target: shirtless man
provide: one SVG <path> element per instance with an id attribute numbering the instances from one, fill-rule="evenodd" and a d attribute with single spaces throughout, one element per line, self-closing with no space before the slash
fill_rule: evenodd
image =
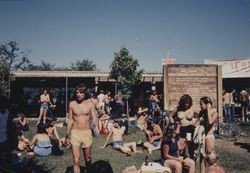
<path id="1" fill-rule="evenodd" d="M 76 173 L 80 173 L 80 165 L 81 147 L 83 150 L 86 168 L 88 169 L 91 164 L 91 153 L 92 135 L 89 123 L 90 123 L 90 119 L 93 118 L 93 122 L 95 127 L 95 134 L 99 134 L 98 124 L 98 120 L 97 120 L 95 107 L 93 103 L 87 98 L 86 87 L 82 85 L 76 87 L 76 99 L 75 101 L 71 101 L 69 105 L 69 120 L 68 120 L 66 133 L 65 142 L 67 145 L 71 144 L 72 148 L 73 162 L 73 172 Z"/>
<path id="2" fill-rule="evenodd" d="M 157 150 L 161 148 L 161 144 L 163 136 L 163 133 L 159 125 L 154 123 L 152 119 L 148 119 L 147 122 L 147 127 L 143 127 L 145 128 L 143 129 L 147 139 L 147 142 L 143 143 L 144 147 L 146 147 L 149 154 L 151 154 L 153 150 Z"/>
<path id="3" fill-rule="evenodd" d="M 152 115 L 154 118 L 155 111 L 159 111 L 160 109 L 158 102 L 159 104 L 158 94 L 157 96 L 157 91 L 155 90 L 153 90 L 151 96 L 150 94 L 149 101 L 151 102 L 152 106 Z"/>

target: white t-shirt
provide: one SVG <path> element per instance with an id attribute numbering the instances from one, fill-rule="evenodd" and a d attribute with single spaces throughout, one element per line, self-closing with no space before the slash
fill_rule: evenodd
<path id="1" fill-rule="evenodd" d="M 104 97 L 105 95 L 104 94 L 100 94 L 97 96 L 99 101 L 98 107 L 99 105 L 99 108 L 104 107 Z"/>

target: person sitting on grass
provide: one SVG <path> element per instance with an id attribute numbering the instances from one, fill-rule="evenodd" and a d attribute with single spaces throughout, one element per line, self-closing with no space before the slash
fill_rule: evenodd
<path id="1" fill-rule="evenodd" d="M 38 155 L 39 156 L 47 156 L 51 154 L 52 152 L 52 147 L 51 143 L 50 138 L 46 132 L 46 126 L 44 124 L 40 123 L 37 126 L 37 132 L 33 137 L 30 143 L 29 144 L 32 149 L 33 147 L 34 154 Z M 36 142 L 36 146 L 35 144 Z"/>
<path id="2" fill-rule="evenodd" d="M 17 128 L 21 129 L 23 131 L 29 131 L 29 124 L 28 120 L 24 114 L 20 113 L 17 115 L 18 119 L 17 117 L 18 120 L 16 124 L 17 126 Z"/>
<path id="3" fill-rule="evenodd" d="M 100 108 L 99 102 L 100 102 L 96 96 L 95 95 L 92 99 L 91 97 L 91 100 L 93 103 L 96 109 L 96 110 L 98 117 L 98 124 L 100 131 L 103 128 L 107 128 L 108 121 L 110 118 L 111 117 L 107 114 L 106 113 L 104 109 L 104 106 L 101 106 Z"/>
<path id="4" fill-rule="evenodd" d="M 146 125 L 146 120 L 148 116 L 147 111 L 148 113 L 148 109 L 146 108 L 144 109 L 140 107 L 137 113 L 137 117 L 135 118 L 137 118 L 136 122 L 136 126 L 141 130 L 143 130 Z"/>
<path id="5" fill-rule="evenodd" d="M 26 149 L 28 149 L 29 143 L 30 142 L 29 139 L 28 139 L 24 136 L 23 131 L 19 129 L 17 132 L 18 136 L 18 148 L 21 152 L 22 151 Z"/>
<path id="6" fill-rule="evenodd" d="M 103 107 L 99 108 L 96 108 L 97 112 L 98 118 L 99 129 L 106 128 L 107 128 L 108 122 L 108 121 L 110 118 L 110 116 L 109 115 L 105 113 L 105 111 Z"/>
<path id="7" fill-rule="evenodd" d="M 114 125 L 111 129 L 109 133 L 103 146 L 101 146 L 101 148 L 105 148 L 107 145 L 111 136 L 112 136 L 113 140 L 112 144 L 114 149 L 119 150 L 124 153 L 128 155 L 132 155 L 136 153 L 140 153 L 141 152 L 137 151 L 136 144 L 135 142 L 124 143 L 123 138 L 124 133 L 126 128 L 123 126 L 123 122 L 118 120 L 115 120 L 114 123 Z"/>
<path id="8" fill-rule="evenodd" d="M 65 140 L 65 138 L 60 138 L 59 133 L 58 135 L 57 127 L 55 123 L 52 119 L 46 119 L 46 125 L 45 123 L 46 129 L 46 131 L 52 142 L 52 143 L 56 144 L 54 143 L 59 143 L 57 144 L 61 147 L 63 144 Z"/>
<path id="9" fill-rule="evenodd" d="M 169 167 L 171 169 L 172 173 L 182 173 L 182 169 L 185 168 L 187 168 L 189 172 L 190 173 L 195 173 L 195 161 L 187 157 L 184 157 L 180 156 L 179 150 L 183 150 L 185 148 L 181 148 L 180 142 L 176 132 L 176 129 L 171 127 L 168 135 L 164 141 L 163 139 L 161 150 L 161 156 L 163 163 L 165 167 Z"/>
<path id="10" fill-rule="evenodd" d="M 147 150 L 151 155 L 152 151 L 157 150 L 161 148 L 161 144 L 163 136 L 163 134 L 162 130 L 158 124 L 155 124 L 151 118 L 150 117 L 147 121 L 147 127 L 143 127 L 145 128 L 143 130 L 146 136 L 147 140 L 148 141 L 144 143 L 143 146 L 147 148 Z M 139 141 L 138 145 L 140 143 Z"/>

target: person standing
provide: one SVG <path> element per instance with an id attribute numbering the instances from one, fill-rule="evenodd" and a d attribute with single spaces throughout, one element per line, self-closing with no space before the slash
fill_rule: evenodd
<path id="1" fill-rule="evenodd" d="M 242 90 L 240 93 L 241 111 L 242 109 L 242 121 L 247 121 L 247 122 L 249 121 L 246 115 L 247 113 L 248 102 L 249 98 L 249 94 L 246 90 Z"/>
<path id="2" fill-rule="evenodd" d="M 183 147 L 187 147 L 189 156 L 193 159 L 194 157 L 194 147 L 193 143 L 191 139 L 193 138 L 195 129 L 194 123 L 194 119 L 196 118 L 197 113 L 194 107 L 193 106 L 193 100 L 191 96 L 187 94 L 183 94 L 179 100 L 178 106 L 169 114 L 169 118 L 170 124 L 176 125 L 176 130 L 179 135 L 180 145 L 181 149 Z"/>
<path id="3" fill-rule="evenodd" d="M 102 108 L 103 108 L 105 103 L 104 104 L 104 99 L 105 95 L 104 94 L 104 90 L 100 90 L 100 93 L 97 97 L 99 101 L 99 107 Z"/>
<path id="4" fill-rule="evenodd" d="M 205 131 L 205 149 L 206 155 L 207 155 L 213 151 L 214 151 L 215 146 L 214 129 L 214 124 L 217 119 L 218 115 L 217 111 L 216 109 L 211 106 L 213 106 L 212 101 L 209 97 L 205 96 L 200 99 L 200 105 L 201 109 L 199 115 L 200 122 L 203 127 L 204 127 Z M 205 173 L 205 161 L 203 157 L 202 156 L 200 163 L 201 161 L 201 173 Z"/>
<path id="5" fill-rule="evenodd" d="M 231 104 L 230 102 L 231 108 L 231 113 L 232 121 L 235 121 L 235 98 L 236 90 L 234 89 L 232 89 L 230 94 L 230 98 Z"/>
<path id="6" fill-rule="evenodd" d="M 231 121 L 231 104 L 230 106 L 231 101 L 231 97 L 229 92 L 225 91 L 224 92 L 222 97 L 223 99 L 223 103 L 224 117 L 226 122 L 229 121 Z"/>
<path id="7" fill-rule="evenodd" d="M 68 146 L 70 143 L 72 148 L 73 162 L 73 172 L 76 173 L 80 173 L 80 164 L 81 148 L 82 148 L 87 169 L 88 169 L 91 164 L 91 151 L 92 137 L 92 133 L 90 127 L 90 121 L 92 117 L 93 119 L 93 123 L 95 127 L 95 133 L 99 135 L 98 123 L 98 119 L 97 119 L 95 106 L 88 97 L 90 97 L 89 96 L 86 89 L 86 87 L 82 84 L 76 87 L 76 100 L 70 102 L 69 105 L 69 119 L 67 124 L 65 142 Z"/>
<path id="8" fill-rule="evenodd" d="M 57 118 L 55 117 L 53 112 L 55 111 L 56 106 L 55 102 L 56 104 L 56 98 L 55 100 L 53 95 L 49 90 L 48 92 L 50 99 L 51 103 L 49 107 L 48 108 L 47 113 L 50 118 L 53 118 L 51 119 L 55 122 L 57 122 Z"/>
<path id="9" fill-rule="evenodd" d="M 40 95 L 40 112 L 38 120 L 37 125 L 42 121 L 40 120 L 43 120 L 43 124 L 45 124 L 47 114 L 49 106 L 50 105 L 52 105 L 49 94 L 47 89 L 46 89 L 42 92 L 44 93 Z"/>
<path id="10" fill-rule="evenodd" d="M 6 169 L 10 169 L 11 167 L 11 151 L 17 148 L 18 142 L 17 137 L 17 133 L 15 132 L 15 128 L 12 117 L 10 113 L 9 104 L 9 100 L 4 94 L 0 94 L 0 172 L 4 172 Z M 15 138 L 16 136 L 16 140 Z"/>

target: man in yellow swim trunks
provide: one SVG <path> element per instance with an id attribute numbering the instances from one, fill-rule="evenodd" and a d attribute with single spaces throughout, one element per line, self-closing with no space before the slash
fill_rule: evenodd
<path id="1" fill-rule="evenodd" d="M 94 105 L 88 98 L 88 94 L 84 85 L 80 85 L 76 87 L 76 100 L 70 102 L 69 107 L 69 119 L 67 125 L 66 135 L 65 139 L 65 143 L 68 144 L 70 143 L 72 147 L 73 163 L 73 172 L 76 173 L 80 173 L 80 165 L 81 147 L 82 149 L 84 154 L 85 164 L 87 168 L 91 165 L 91 153 L 92 135 L 89 124 L 90 119 L 93 118 L 93 122 L 95 127 L 95 134 L 99 134 L 98 124 L 98 120 L 96 114 L 96 110 Z"/>

